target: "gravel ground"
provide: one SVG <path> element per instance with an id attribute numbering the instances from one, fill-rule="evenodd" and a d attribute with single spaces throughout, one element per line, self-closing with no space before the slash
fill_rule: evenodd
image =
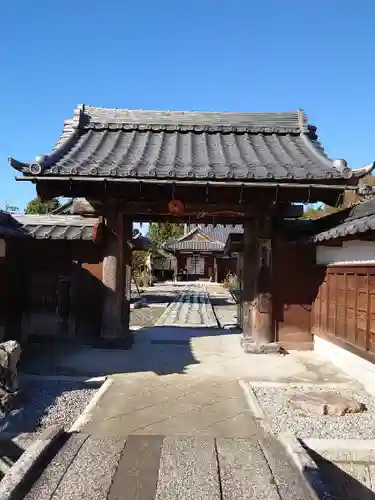
<path id="1" fill-rule="evenodd" d="M 130 326 L 139 326 L 144 327 L 153 326 L 159 318 L 164 311 L 166 307 L 147 307 L 139 309 L 135 309 L 131 311 Z"/>
<path id="2" fill-rule="evenodd" d="M 57 424 L 69 428 L 82 412 L 96 392 L 97 388 L 92 386 L 86 386 L 81 383 L 74 383 L 66 381 L 52 381 L 35 380 L 31 381 L 24 381 L 21 386 L 21 393 L 18 408 L 14 410 L 0 421 L 0 432 L 7 432 L 16 434 L 23 433 L 37 433 L 53 424 Z"/>
<path id="3" fill-rule="evenodd" d="M 300 438 L 341 439 L 375 439 L 375 399 L 361 388 L 351 387 L 336 389 L 313 385 L 309 388 L 293 385 L 293 387 L 282 388 L 278 387 L 252 387 L 263 410 L 267 416 L 272 430 L 276 434 L 283 432 L 293 432 Z M 309 391 L 317 392 L 324 391 L 329 391 L 353 398 L 365 404 L 367 411 L 339 417 L 329 416 L 320 416 L 313 414 L 309 414 L 301 410 L 293 409 L 289 402 L 291 397 Z"/>

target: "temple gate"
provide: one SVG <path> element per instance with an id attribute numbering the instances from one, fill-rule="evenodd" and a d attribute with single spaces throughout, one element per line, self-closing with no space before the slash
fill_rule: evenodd
<path id="1" fill-rule="evenodd" d="M 131 250 L 129 243 L 133 222 L 164 221 L 239 224 L 244 225 L 242 317 L 242 345 L 247 352 L 266 352 L 277 349 L 273 303 L 273 271 L 274 226 L 276 220 L 302 215 L 292 203 L 323 202 L 332 205 L 338 204 L 345 190 L 356 189 L 359 179 L 369 173 L 373 165 L 350 170 L 345 160 L 327 158 L 319 142 L 315 127 L 308 124 L 303 111 L 279 113 L 236 113 L 144 111 L 98 108 L 81 104 L 75 110 L 73 119 L 65 121 L 62 134 L 52 153 L 39 156 L 32 163 L 22 163 L 10 157 L 9 163 L 23 175 L 16 179 L 35 183 L 39 197 L 47 199 L 58 196 L 86 198 L 102 218 L 95 234 L 100 235 L 103 252 L 103 282 L 106 287 L 102 323 L 102 340 L 109 345 L 130 347 L 132 343 L 129 325 Z"/>

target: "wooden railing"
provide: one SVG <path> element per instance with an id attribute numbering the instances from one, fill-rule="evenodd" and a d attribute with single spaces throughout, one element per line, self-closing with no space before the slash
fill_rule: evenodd
<path id="1" fill-rule="evenodd" d="M 325 277 L 320 286 L 317 297 L 313 305 L 312 324 L 312 332 L 324 337 L 349 350 L 365 358 L 375 362 L 375 265 L 354 265 L 350 266 L 342 265 L 333 265 L 326 268 Z"/>

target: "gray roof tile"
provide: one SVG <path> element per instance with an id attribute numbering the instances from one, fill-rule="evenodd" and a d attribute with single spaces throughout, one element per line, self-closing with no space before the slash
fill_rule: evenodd
<path id="1" fill-rule="evenodd" d="M 188 232 L 198 228 L 207 236 L 213 240 L 225 244 L 225 243 L 230 233 L 243 233 L 243 224 L 229 225 L 225 225 L 219 224 L 215 225 L 211 224 L 190 224 L 186 226 L 186 232 Z"/>
<path id="2" fill-rule="evenodd" d="M 268 113 L 224 113 L 145 111 L 98 108 L 87 106 L 82 106 L 76 109 L 74 119 L 66 121 L 62 135 L 52 154 L 39 157 L 34 163 L 22 163 L 10 158 L 11 165 L 27 175 L 60 176 L 97 176 L 101 177 L 185 179 L 220 180 L 230 179 L 239 180 L 262 180 L 295 181 L 308 179 L 312 182 L 326 179 L 343 180 L 349 177 L 352 171 L 339 166 L 327 157 L 318 141 L 315 127 L 308 125 L 304 120 L 302 112 Z"/>
<path id="3" fill-rule="evenodd" d="M 165 248 L 171 251 L 205 251 L 222 252 L 224 249 L 225 243 L 230 233 L 243 233 L 243 226 L 239 224 L 235 225 L 225 225 L 217 224 L 219 225 L 207 224 L 190 224 L 185 226 L 184 235 L 179 240 L 167 243 Z M 209 238 L 209 240 L 204 240 L 184 239 L 189 235 L 195 232 L 196 231 Z"/>
<path id="4" fill-rule="evenodd" d="M 313 236 L 312 240 L 317 243 L 339 238 L 349 237 L 357 234 L 375 230 L 375 200 L 364 202 L 355 206 L 327 216 L 315 221 L 318 226 L 326 226 L 324 229 Z"/>
<path id="5" fill-rule="evenodd" d="M 0 218 L 0 235 L 7 237 L 13 236 L 24 237 L 31 237 L 37 239 L 70 240 L 92 240 L 93 226 L 98 222 L 98 218 L 88 218 L 77 216 L 48 215 L 12 214 L 7 214 L 3 212 Z"/>
<path id="6" fill-rule="evenodd" d="M 93 228 L 98 222 L 98 218 L 92 217 L 84 217 L 76 215 L 58 215 L 50 214 L 42 215 L 20 214 L 11 214 L 0 210 L 0 237 L 30 237 L 39 240 L 78 240 L 91 241 L 93 236 Z M 141 249 L 146 250 L 152 247 L 151 241 L 146 237 L 134 230 L 132 243 L 134 249 Z"/>
<path id="7" fill-rule="evenodd" d="M 224 248 L 224 244 L 220 242 L 216 241 L 206 241 L 189 240 L 185 241 L 179 241 L 171 242 L 165 245 L 165 249 L 169 251 L 184 251 L 207 252 L 222 252 Z"/>

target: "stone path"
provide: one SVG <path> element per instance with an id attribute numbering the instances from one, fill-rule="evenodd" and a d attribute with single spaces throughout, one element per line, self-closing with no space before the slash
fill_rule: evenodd
<path id="1" fill-rule="evenodd" d="M 305 484 L 277 441 L 271 438 L 245 439 L 223 437 L 219 438 L 196 436 L 167 437 L 162 435 L 131 435 L 126 437 L 89 435 L 81 433 L 72 436 L 43 472 L 24 498 L 28 500 L 189 500 L 307 500 L 312 498 Z"/>
<path id="2" fill-rule="evenodd" d="M 87 349 L 78 350 L 61 359 L 55 369 L 67 374 L 112 375 L 113 383 L 93 411 L 91 420 L 79 434 L 73 436 L 43 473 L 27 499 L 101 499 L 178 500 L 207 498 L 228 500 L 267 499 L 309 499 L 311 494 L 279 442 L 261 432 L 248 407 L 238 383 L 241 378 L 271 375 L 266 356 L 245 355 L 241 349 L 238 334 L 219 328 L 205 286 L 189 284 L 163 316 L 161 324 L 155 327 L 142 329 L 137 332 L 134 348 L 130 351 L 119 351 Z M 271 357 L 276 372 L 282 377 L 306 378 L 306 364 L 288 357 Z"/>
<path id="3" fill-rule="evenodd" d="M 187 284 L 182 293 L 177 296 L 173 302 L 155 324 L 157 326 L 181 326 L 192 327 L 201 326 L 213 328 L 219 326 L 213 310 L 206 288 L 203 284 Z"/>

